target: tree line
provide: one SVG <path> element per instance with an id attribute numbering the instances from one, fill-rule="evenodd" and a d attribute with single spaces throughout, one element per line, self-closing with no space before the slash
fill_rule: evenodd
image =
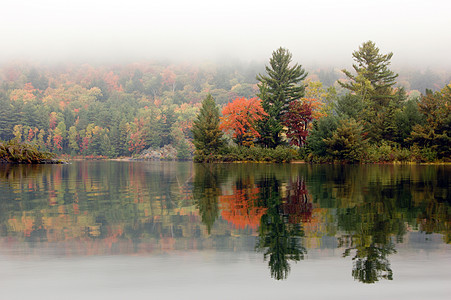
<path id="1" fill-rule="evenodd" d="M 395 80 L 399 77 L 388 68 L 392 54 L 381 54 L 373 42 L 365 42 L 353 55 L 355 63 L 353 72 L 344 69 L 341 76 L 334 70 L 318 69 L 307 72 L 301 65 L 292 64 L 292 56 L 288 49 L 281 48 L 274 51 L 267 67 L 256 63 L 219 65 L 207 64 L 196 66 L 160 62 L 125 65 L 95 66 L 89 65 L 31 66 L 23 63 L 0 66 L 0 140 L 33 143 L 39 150 L 72 155 L 113 157 L 139 155 L 146 149 L 164 149 L 169 146 L 176 150 L 177 158 L 189 160 L 194 152 L 196 160 L 261 160 L 286 161 L 299 157 L 313 161 L 334 160 L 361 161 L 405 160 L 411 158 L 430 161 L 449 158 L 449 85 L 437 89 L 438 82 L 443 82 L 443 77 L 430 72 L 405 75 L 399 83 Z M 204 105 L 200 102 L 207 99 L 220 107 L 214 121 L 218 129 L 218 145 L 210 149 L 200 145 L 205 134 L 196 127 Z M 421 93 L 412 89 L 419 81 L 432 88 Z"/>
<path id="2" fill-rule="evenodd" d="M 333 85 L 326 90 L 320 82 L 306 82 L 307 72 L 298 64 L 292 64 L 292 55 L 287 49 L 281 48 L 274 51 L 264 74 L 257 75 L 258 85 L 257 98 L 235 100 L 224 107 L 221 115 L 211 95 L 206 96 L 193 127 L 196 161 L 233 160 L 259 160 L 255 151 L 240 156 L 243 147 L 251 148 L 255 144 L 262 149 L 274 149 L 268 156 L 278 156 L 281 148 L 290 146 L 299 151 L 297 157 L 316 162 L 334 161 L 357 162 L 411 161 L 426 161 L 447 160 L 451 159 L 451 83 L 436 92 L 429 90 L 418 97 L 409 97 L 405 89 L 396 85 L 397 74 L 390 69 L 390 63 L 393 53 L 382 54 L 372 40 L 362 44 L 352 55 L 354 61 L 353 71 L 343 70 L 345 78 L 336 82 L 344 91 L 339 94 Z M 294 156 L 284 155 L 285 160 L 290 160 Z M 226 139 L 228 131 L 233 140 Z"/>

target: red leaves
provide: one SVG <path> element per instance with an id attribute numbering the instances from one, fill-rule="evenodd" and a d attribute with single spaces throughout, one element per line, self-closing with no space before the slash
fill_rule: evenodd
<path id="1" fill-rule="evenodd" d="M 231 131 L 238 144 L 248 146 L 252 146 L 255 138 L 260 136 L 256 129 L 256 123 L 264 118 L 267 114 L 262 107 L 260 99 L 256 98 L 247 99 L 243 97 L 244 98 L 237 98 L 232 102 L 226 105 L 222 111 L 223 117 L 219 118 L 221 119 L 220 129 L 226 131 Z"/>
<path id="2" fill-rule="evenodd" d="M 308 127 L 309 123 L 313 120 L 312 112 L 312 108 L 311 104 L 307 102 L 294 101 L 289 104 L 289 110 L 283 117 L 284 125 L 288 127 L 287 136 L 290 140 L 290 145 L 295 145 L 300 147 L 304 145 L 306 141 L 308 134 Z"/>
<path id="3" fill-rule="evenodd" d="M 62 149 L 62 141 L 63 139 L 61 135 L 57 134 L 55 134 L 53 138 L 55 148 L 61 151 Z"/>
<path id="4" fill-rule="evenodd" d="M 291 102 L 289 106 L 289 110 L 283 117 L 283 121 L 284 125 L 288 128 L 287 132 L 287 136 L 290 140 L 290 145 L 295 145 L 301 147 L 305 145 L 306 141 L 309 131 L 311 122 L 315 119 L 318 119 L 324 116 L 325 114 L 319 111 L 323 104 L 323 103 L 313 98 L 303 98 L 299 101 L 295 101 Z"/>

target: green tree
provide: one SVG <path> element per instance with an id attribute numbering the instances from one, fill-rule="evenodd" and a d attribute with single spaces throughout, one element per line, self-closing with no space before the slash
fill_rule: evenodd
<path id="1" fill-rule="evenodd" d="M 259 124 L 260 138 L 260 143 L 265 146 L 274 148 L 282 143 L 281 136 L 283 129 L 282 120 L 282 116 L 288 109 L 290 103 L 303 97 L 305 88 L 301 83 L 307 75 L 304 69 L 299 65 L 290 66 L 292 55 L 287 49 L 281 47 L 273 52 L 266 70 L 267 75 L 257 75 L 259 92 L 257 95 L 262 101 L 262 106 L 269 117 Z"/>
<path id="2" fill-rule="evenodd" d="M 74 155 L 79 152 L 78 137 L 79 139 L 78 134 L 75 126 L 71 126 L 69 129 L 68 134 L 68 140 L 69 148 L 71 152 L 72 155 Z"/>
<path id="3" fill-rule="evenodd" d="M 339 124 L 337 130 L 333 133 L 331 137 L 324 140 L 327 146 L 327 150 L 330 155 L 335 158 L 351 162 L 356 162 L 361 160 L 364 151 L 366 146 L 366 139 L 363 138 L 362 129 L 361 124 L 352 119 L 348 120 L 342 120 Z"/>
<path id="4" fill-rule="evenodd" d="M 13 130 L 14 125 L 18 123 L 19 118 L 18 114 L 14 112 L 14 109 L 10 102 L 2 92 L 0 92 L 0 140 L 9 140 L 14 137 Z"/>
<path id="5" fill-rule="evenodd" d="M 365 105 L 362 117 L 364 121 L 365 130 L 373 141 L 379 141 L 383 139 L 393 140 L 394 118 L 395 111 L 400 107 L 400 103 L 404 98 L 405 93 L 401 89 L 397 94 L 393 87 L 396 83 L 395 79 L 399 76 L 389 69 L 390 61 L 394 53 L 381 54 L 373 41 L 369 41 L 364 43 L 359 47 L 358 51 L 354 51 L 352 55 L 355 62 L 352 66 L 356 73 L 354 76 L 350 71 L 342 70 L 348 79 L 346 82 L 338 81 L 340 85 L 362 99 Z"/>
<path id="6" fill-rule="evenodd" d="M 394 115 L 396 127 L 396 137 L 395 141 L 403 146 L 408 146 L 412 144 L 409 138 L 413 128 L 416 124 L 424 125 L 425 119 L 423 115 L 419 110 L 418 104 L 419 100 L 416 98 L 406 101 L 403 105 L 402 109 Z"/>
<path id="7" fill-rule="evenodd" d="M 219 128 L 220 119 L 219 118 L 219 110 L 212 96 L 210 94 L 202 101 L 202 106 L 196 120 L 194 122 L 192 130 L 194 137 L 194 144 L 196 148 L 194 160 L 202 163 L 209 155 L 214 155 L 220 153 L 224 149 L 225 143 L 223 137 L 223 133 Z"/>
<path id="8" fill-rule="evenodd" d="M 335 116 L 331 115 L 333 116 L 328 116 L 324 117 L 313 123 L 313 126 L 307 138 L 307 144 L 310 151 L 314 154 L 320 156 L 326 156 L 328 147 L 325 140 L 332 137 L 332 135 L 336 130 L 338 126 L 339 119 Z"/>
<path id="9" fill-rule="evenodd" d="M 428 147 L 437 153 L 440 158 L 447 157 L 451 157 L 451 152 L 450 148 L 451 140 L 451 84 L 447 84 L 440 92 L 433 93 L 428 90 L 424 96 L 422 96 L 418 104 L 419 109 L 426 119 L 425 125 L 419 124 L 415 125 L 411 134 L 410 140 L 422 147 Z"/>
<path id="10" fill-rule="evenodd" d="M 383 106 L 387 106 L 389 101 L 393 96 L 392 90 L 398 75 L 394 73 L 388 68 L 393 54 L 392 52 L 385 54 L 380 54 L 378 49 L 373 41 L 369 41 L 364 43 L 360 46 L 358 51 L 354 51 L 352 55 L 356 63 L 352 65 L 357 75 L 352 75 L 348 70 L 342 70 L 351 82 L 346 82 L 338 81 L 341 86 L 371 101 L 374 105 Z"/>

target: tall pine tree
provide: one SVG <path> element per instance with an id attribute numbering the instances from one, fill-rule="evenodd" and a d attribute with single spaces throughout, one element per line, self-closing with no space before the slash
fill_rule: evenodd
<path id="1" fill-rule="evenodd" d="M 292 55 L 287 49 L 281 47 L 273 52 L 266 70 L 267 75 L 257 75 L 259 91 L 258 97 L 262 100 L 262 106 L 269 117 L 259 124 L 259 132 L 261 136 L 259 141 L 263 146 L 274 148 L 282 143 L 281 134 L 283 130 L 282 119 L 283 114 L 287 111 L 290 103 L 303 97 L 305 87 L 301 83 L 307 75 L 304 69 L 299 65 L 290 66 Z"/>
<path id="2" fill-rule="evenodd" d="M 352 93 L 360 97 L 365 106 L 362 112 L 362 118 L 364 122 L 365 130 L 369 138 L 374 142 L 385 140 L 394 140 L 395 131 L 394 116 L 401 106 L 401 102 L 405 99 L 405 93 L 402 89 L 396 92 L 393 86 L 396 84 L 396 79 L 398 75 L 389 69 L 390 61 L 394 53 L 381 54 L 373 41 L 368 41 L 361 45 L 357 51 L 354 51 L 352 55 L 355 62 L 353 65 L 356 75 L 353 75 L 350 71 L 342 70 L 348 78 L 347 82 L 337 81 L 341 86 L 347 89 Z"/>

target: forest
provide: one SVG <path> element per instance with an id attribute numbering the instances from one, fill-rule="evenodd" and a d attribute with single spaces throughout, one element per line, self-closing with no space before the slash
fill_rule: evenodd
<path id="1" fill-rule="evenodd" d="M 50 151 L 59 155 L 90 157 L 134 157 L 154 159 L 191 159 L 194 154 L 195 161 L 226 160 L 267 160 L 267 156 L 275 156 L 270 150 L 277 149 L 282 152 L 280 160 L 301 159 L 318 162 L 329 161 L 370 162 L 389 161 L 425 161 L 450 160 L 451 96 L 451 74 L 429 70 L 405 70 L 398 75 L 389 68 L 393 53 L 382 54 L 373 42 L 369 41 L 362 44 L 350 57 L 354 62 L 352 71 L 329 68 L 306 69 L 291 60 L 292 56 L 288 49 L 280 48 L 274 51 L 269 64 L 233 62 L 221 64 L 206 63 L 197 65 L 175 64 L 163 61 L 110 65 L 71 64 L 47 65 L 13 62 L 0 66 L 0 140 L 31 143 L 42 151 Z M 202 125 L 213 126 L 217 131 L 218 145 L 210 147 L 202 138 L 208 129 Z M 203 124 L 202 114 L 207 108 L 214 116 L 214 124 Z"/>

